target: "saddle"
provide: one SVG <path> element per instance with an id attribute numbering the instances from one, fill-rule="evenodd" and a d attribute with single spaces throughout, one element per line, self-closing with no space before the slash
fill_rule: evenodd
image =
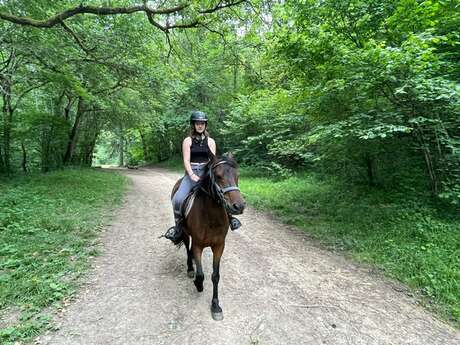
<path id="1" fill-rule="evenodd" d="M 186 219 L 192 208 L 198 191 L 200 187 L 199 186 L 195 186 L 188 194 L 185 198 L 181 206 L 180 210 L 182 219 Z"/>
<path id="2" fill-rule="evenodd" d="M 181 212 L 184 219 L 187 218 L 188 214 L 189 214 L 195 200 L 195 198 L 197 194 L 198 189 L 194 189 L 189 193 L 185 199 L 181 208 Z"/>

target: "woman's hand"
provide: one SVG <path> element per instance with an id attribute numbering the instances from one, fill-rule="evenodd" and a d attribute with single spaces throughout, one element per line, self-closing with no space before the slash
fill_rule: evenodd
<path id="1" fill-rule="evenodd" d="M 190 175 L 190 179 L 195 182 L 196 182 L 200 181 L 200 177 L 193 173 L 194 174 Z"/>

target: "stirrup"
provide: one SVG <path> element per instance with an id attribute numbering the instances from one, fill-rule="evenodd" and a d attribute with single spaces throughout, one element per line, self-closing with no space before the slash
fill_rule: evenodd
<path id="1" fill-rule="evenodd" d="M 242 224 L 241 223 L 237 218 L 231 216 L 229 217 L 230 227 L 232 231 L 233 231 L 241 227 Z"/>
<path id="2" fill-rule="evenodd" d="M 169 228 L 164 235 L 160 236 L 161 237 L 159 238 L 164 237 L 170 240 L 175 244 L 176 244 L 180 243 L 182 236 L 183 231 L 181 226 L 176 225 Z"/>

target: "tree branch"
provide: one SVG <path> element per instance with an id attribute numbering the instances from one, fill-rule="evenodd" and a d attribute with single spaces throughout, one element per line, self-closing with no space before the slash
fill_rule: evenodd
<path id="1" fill-rule="evenodd" d="M 77 43 L 80 48 L 87 54 L 93 57 L 94 59 L 94 57 L 92 54 L 92 49 L 88 49 L 83 43 L 77 35 L 63 22 L 60 22 L 61 25 L 64 29 L 66 31 L 72 36 Z"/>
<path id="2" fill-rule="evenodd" d="M 41 87 L 51 82 L 49 81 L 47 81 L 31 87 L 22 92 L 18 97 L 15 104 L 12 108 L 13 113 L 17 108 L 20 102 L 24 96 L 28 93 L 33 90 Z"/>
<path id="3" fill-rule="evenodd" d="M 246 2 L 249 0 L 238 0 L 238 1 L 227 3 L 222 4 L 222 1 L 218 1 L 220 2 L 214 7 L 209 9 L 201 10 L 198 12 L 202 14 L 212 13 L 228 7 L 236 6 L 244 2 Z"/>
<path id="4" fill-rule="evenodd" d="M 86 6 L 80 5 L 76 7 L 68 9 L 49 18 L 42 20 L 38 20 L 28 17 L 24 17 L 13 15 L 8 13 L 0 12 L 0 19 L 16 24 L 41 28 L 51 28 L 74 16 L 82 14 L 92 14 L 100 16 L 126 14 L 130 14 L 138 12 L 145 12 L 149 19 L 150 23 L 163 31 L 175 28 L 190 28 L 198 26 L 198 19 L 189 23 L 166 25 L 162 25 L 152 19 L 154 15 L 161 15 L 178 13 L 191 5 L 185 3 L 169 8 L 160 8 L 156 9 L 150 8 L 145 0 L 142 5 L 138 5 L 129 7 L 110 7 Z M 225 8 L 236 6 L 249 0 L 239 0 L 233 2 L 223 3 L 220 1 L 216 6 L 198 11 L 199 14 L 207 14 L 215 12 Z"/>
<path id="5" fill-rule="evenodd" d="M 147 12 L 147 17 L 150 23 L 151 24 L 159 29 L 164 32 L 168 32 L 170 29 L 174 29 L 176 28 L 181 29 L 198 27 L 200 24 L 198 20 L 195 20 L 191 22 L 187 23 L 181 23 L 169 25 L 171 24 L 167 23 L 166 25 L 163 25 L 158 22 L 154 20 L 154 17 L 152 13 Z"/>
<path id="6" fill-rule="evenodd" d="M 14 50 L 12 49 L 7 59 L 1 62 L 1 64 L 5 64 L 3 65 L 5 66 L 0 69 L 0 73 L 7 69 L 9 66 L 14 56 Z M 3 56 L 3 50 L 2 52 L 2 58 Z"/>
<path id="7" fill-rule="evenodd" d="M 225 46 L 227 43 L 227 41 L 223 32 L 218 31 L 211 28 L 206 24 L 202 23 L 200 23 L 200 26 L 204 27 L 207 30 L 212 33 L 216 34 L 220 36 Z"/>
<path id="8" fill-rule="evenodd" d="M 112 94 L 116 92 L 125 87 L 124 83 L 122 82 L 126 81 L 124 79 L 120 79 L 112 86 L 108 88 L 103 89 L 96 91 L 93 92 L 93 94 L 100 94 L 105 93 L 111 91 L 113 91 L 108 94 Z"/>
<path id="9" fill-rule="evenodd" d="M 166 31 L 165 33 L 167 41 L 169 48 L 167 56 L 167 59 L 169 59 L 171 55 L 173 48 L 169 34 L 170 33 Z"/>
<path id="10" fill-rule="evenodd" d="M 152 14 L 169 14 L 179 12 L 189 6 L 188 4 L 184 4 L 169 8 L 157 9 L 149 8 L 145 2 L 143 5 L 140 5 L 128 7 L 108 7 L 86 6 L 81 5 L 64 11 L 48 19 L 42 20 L 37 20 L 27 17 L 20 17 L 6 13 L 0 12 L 0 19 L 2 19 L 17 24 L 42 28 L 51 28 L 69 18 L 81 14 L 94 14 L 100 16 L 124 14 L 131 14 L 137 12 L 144 12 Z"/>

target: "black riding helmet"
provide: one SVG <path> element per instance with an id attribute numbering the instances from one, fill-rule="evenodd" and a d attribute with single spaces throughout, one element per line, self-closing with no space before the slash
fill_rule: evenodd
<path id="1" fill-rule="evenodd" d="M 195 121 L 199 121 L 206 122 L 207 124 L 208 120 L 207 117 L 205 113 L 201 111 L 192 111 L 190 119 L 190 123 L 192 126 Z"/>

